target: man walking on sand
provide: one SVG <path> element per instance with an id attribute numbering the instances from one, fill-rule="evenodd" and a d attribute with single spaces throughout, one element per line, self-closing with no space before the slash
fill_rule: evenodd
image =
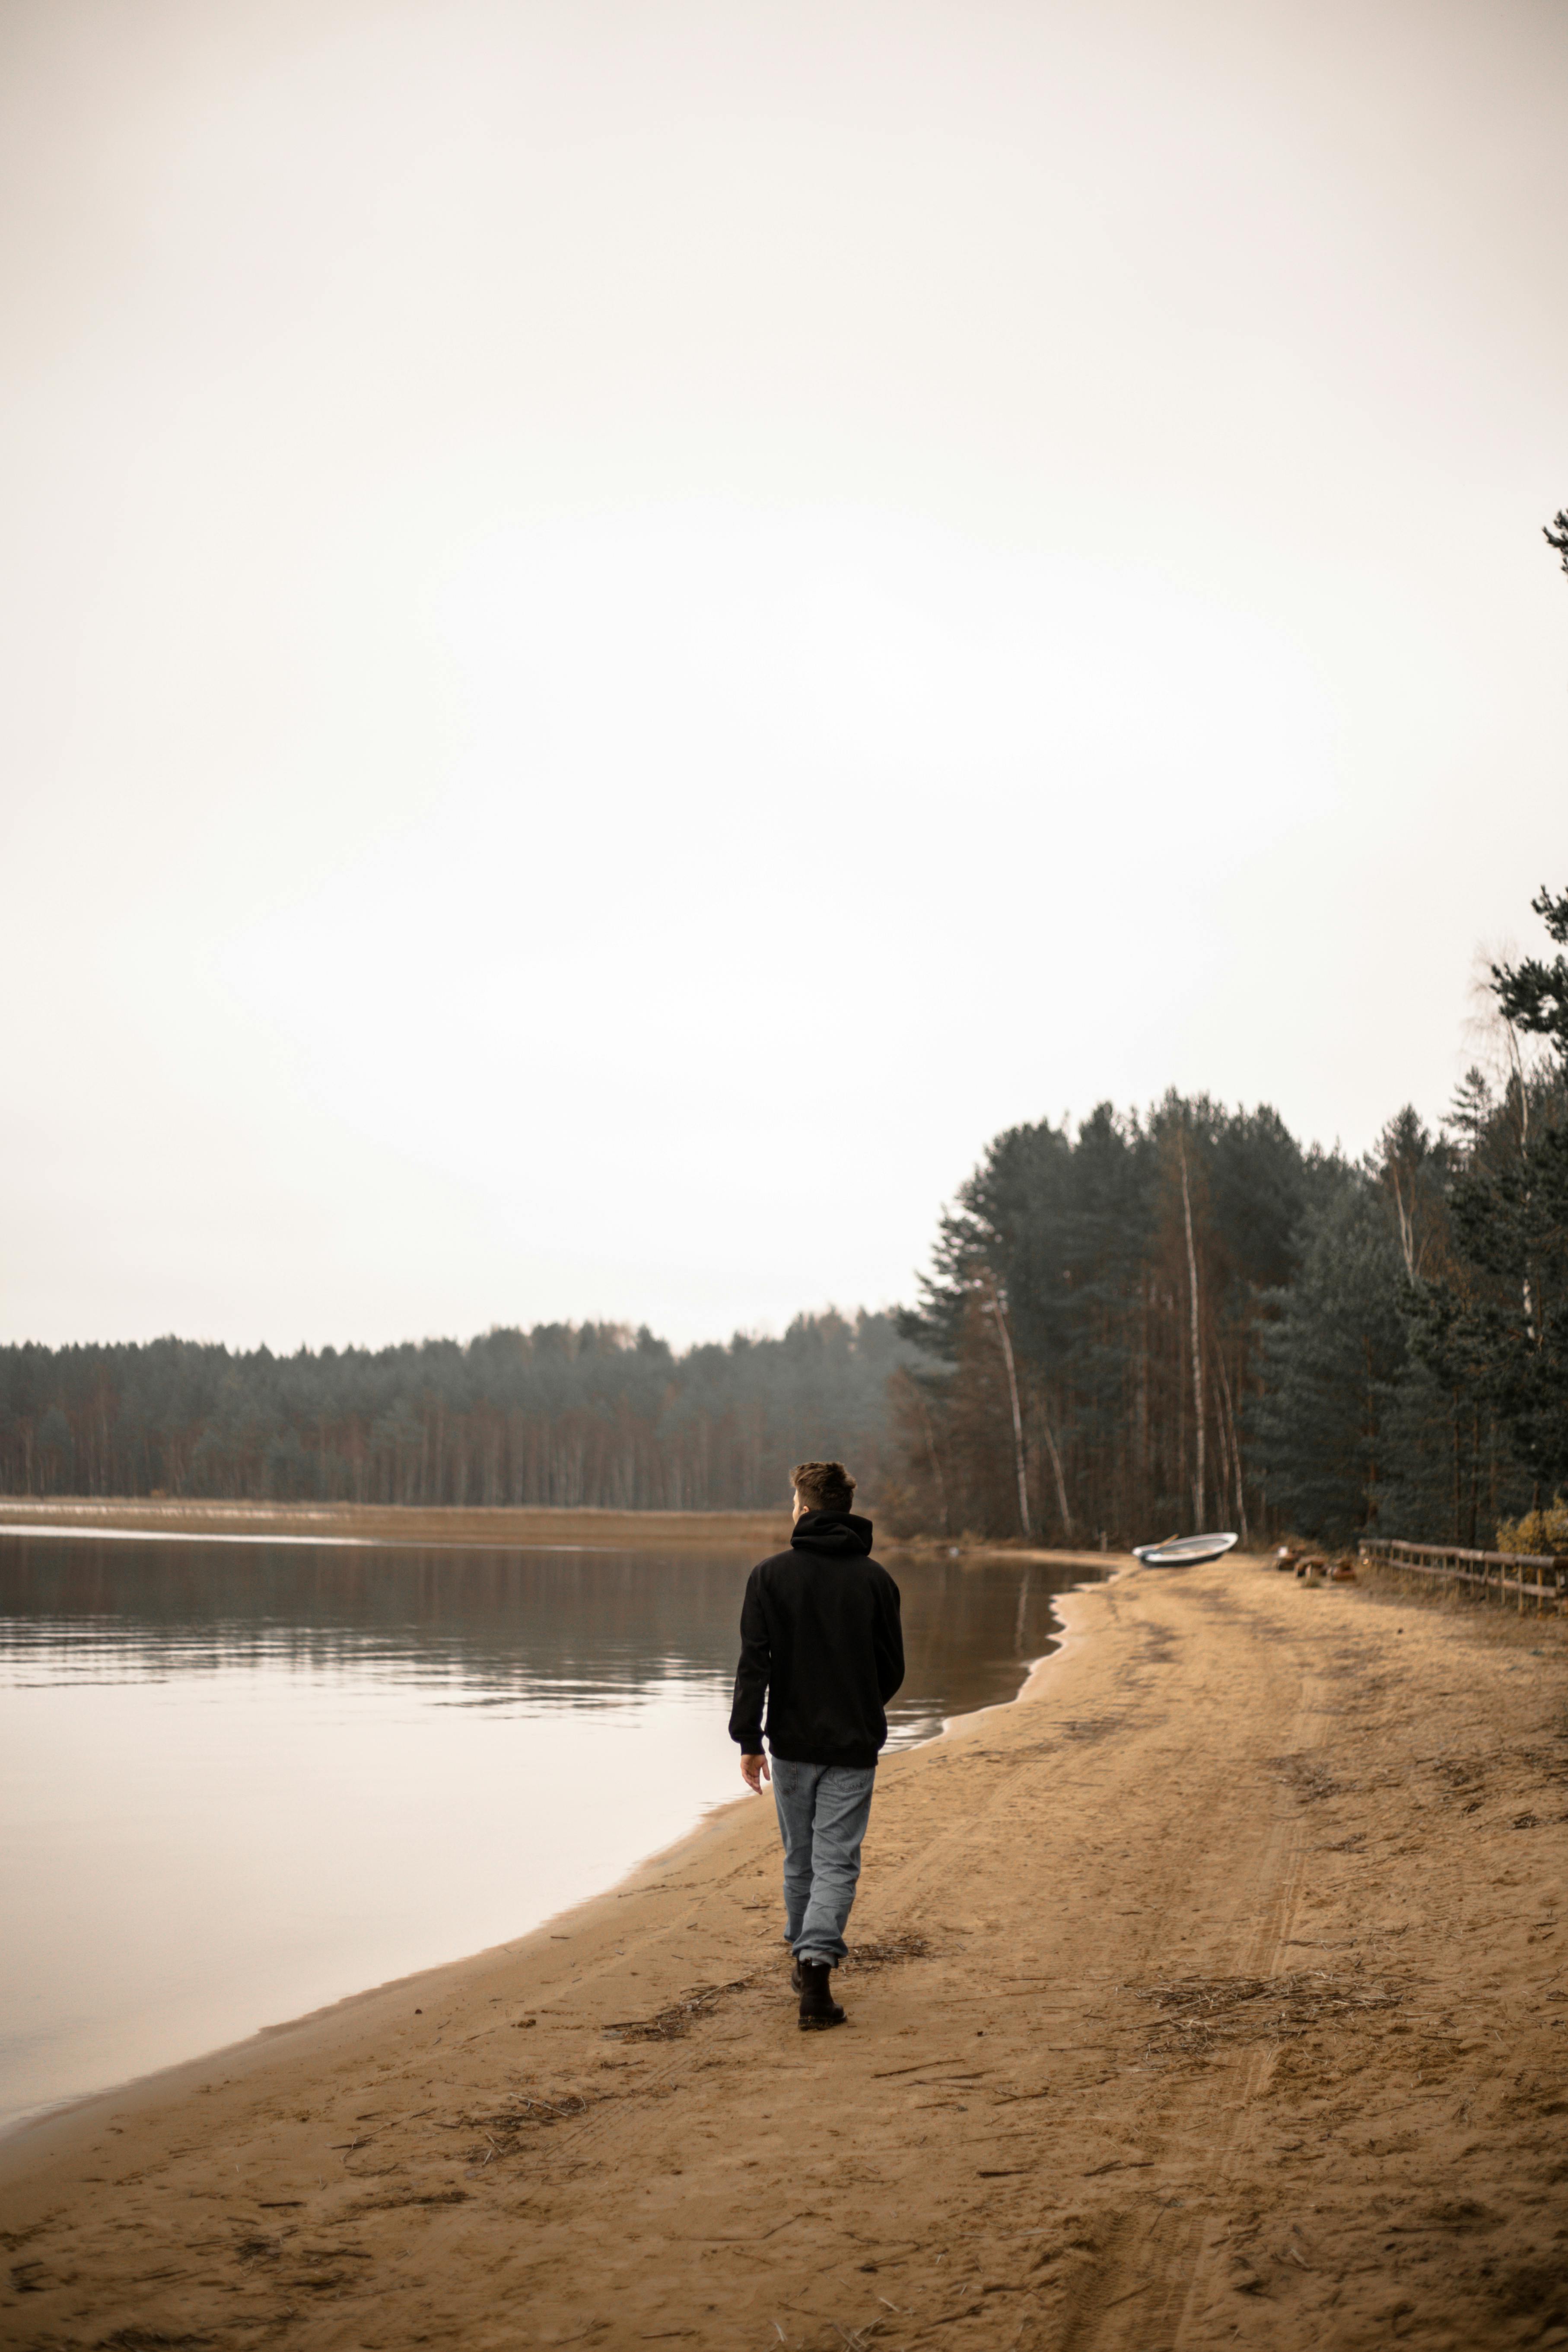
<path id="1" fill-rule="evenodd" d="M 754 1794 L 771 1776 L 784 1855 L 785 1937 L 795 1959 L 791 1982 L 800 1994 L 799 2025 L 805 2031 L 843 2023 L 846 2012 L 833 2000 L 829 1972 L 846 1955 L 844 1931 L 853 1905 L 879 1752 L 887 1738 L 886 1701 L 900 1688 L 904 1674 L 899 1587 L 870 1556 L 872 1524 L 851 1511 L 856 1483 L 840 1462 L 811 1462 L 794 1469 L 794 1525 L 790 1547 L 751 1570 L 741 1614 L 742 1646 L 730 1729 L 742 1749 L 742 1775 Z"/>

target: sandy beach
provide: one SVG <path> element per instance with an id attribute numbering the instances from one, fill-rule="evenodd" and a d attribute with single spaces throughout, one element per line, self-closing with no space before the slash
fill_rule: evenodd
<path id="1" fill-rule="evenodd" d="M 1559 1917 L 1568 1797 L 1568 1627 L 1488 1610 L 1434 1607 L 1389 1585 L 1312 1588 L 1239 1558 L 1177 1576 L 1132 1571 L 1062 1603 L 1070 1636 L 1022 1697 L 884 1765 L 841 1991 L 851 2021 L 828 2035 L 797 2032 L 782 1956 L 772 1806 L 745 1798 L 634 1879 L 517 1943 L 374 1992 L 35 2126 L 0 2147 L 0 2206 L 9 2273 L 0 2339 L 25 2347 L 553 2346 L 1047 2347 L 1051 2350 L 1568 2344 L 1568 1955 Z"/>

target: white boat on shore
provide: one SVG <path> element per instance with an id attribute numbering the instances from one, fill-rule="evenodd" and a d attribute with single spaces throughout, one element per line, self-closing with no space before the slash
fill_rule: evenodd
<path id="1" fill-rule="evenodd" d="M 1133 1557 L 1145 1566 L 1162 1568 L 1188 1567 L 1218 1559 L 1237 1545 L 1238 1538 L 1235 1531 L 1169 1538 L 1159 1543 L 1132 1548 Z"/>

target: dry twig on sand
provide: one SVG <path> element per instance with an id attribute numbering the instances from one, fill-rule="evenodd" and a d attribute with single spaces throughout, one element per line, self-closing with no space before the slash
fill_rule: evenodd
<path id="1" fill-rule="evenodd" d="M 625 2041 L 669 2041 L 685 2034 L 695 2019 L 711 2013 L 723 1997 L 747 1990 L 752 1980 L 746 1978 L 697 1988 L 663 2010 L 644 2020 L 611 2021 L 601 2029 L 606 2037 Z"/>
<path id="2" fill-rule="evenodd" d="M 925 1937 L 912 1934 L 900 1934 L 882 1939 L 857 1945 L 848 1951 L 844 1965 L 846 1969 L 874 1969 L 931 1956 L 931 1946 Z"/>
<path id="3" fill-rule="evenodd" d="M 1309 1970 L 1271 1977 L 1189 1978 L 1143 1988 L 1129 1987 L 1137 2000 L 1154 2003 L 1168 2013 L 1152 2025 L 1151 2033 L 1174 2035 L 1174 2042 L 1150 2046 L 1150 2055 L 1174 2050 L 1181 2054 L 1202 2055 L 1228 2042 L 1294 2038 L 1320 2025 L 1398 2006 L 1405 1996 L 1400 1988 L 1334 1977 L 1325 1971 Z"/>

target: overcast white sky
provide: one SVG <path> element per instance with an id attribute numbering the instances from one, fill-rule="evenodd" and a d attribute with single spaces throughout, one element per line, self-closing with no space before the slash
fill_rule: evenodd
<path id="1" fill-rule="evenodd" d="M 1440 1116 L 1458 1071 L 1475 942 L 1535 938 L 1531 893 L 1568 883 L 1568 590 L 1539 533 L 1568 492 L 1568 10 L 1549 0 L 9 0 L 0 16 L 0 628 L 5 1024 L 0 1337 L 375 1341 L 554 1317 L 646 1319 L 679 1341 L 910 1295 L 941 1206 L 1000 1127 L 1182 1087 L 1276 1106 L 1300 1133 L 1360 1150 L 1404 1099 Z"/>

